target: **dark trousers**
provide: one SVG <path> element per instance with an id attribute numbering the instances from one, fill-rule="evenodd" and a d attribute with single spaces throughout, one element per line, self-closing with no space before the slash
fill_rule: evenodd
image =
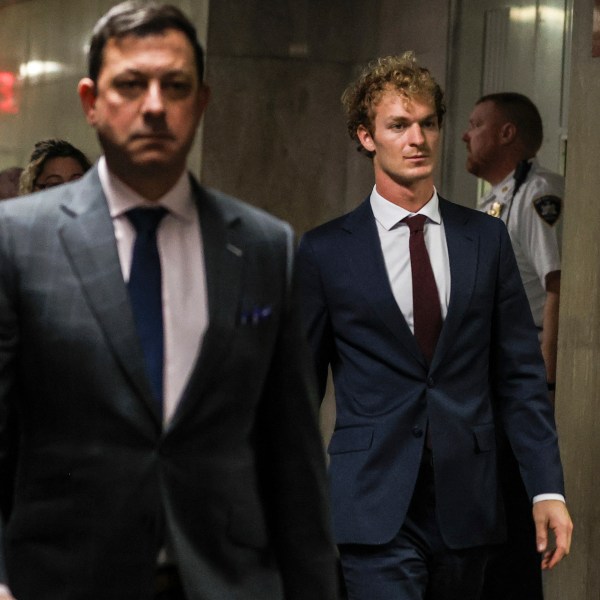
<path id="1" fill-rule="evenodd" d="M 483 574 L 490 547 L 480 547 L 463 550 L 450 550 L 443 542 L 436 520 L 433 472 L 429 451 L 425 450 L 425 455 L 406 520 L 396 537 L 390 543 L 374 546 L 370 545 L 342 544 L 339 549 L 348 600 L 479 600 L 483 579 Z"/>
<path id="2" fill-rule="evenodd" d="M 532 516 L 532 505 L 522 482 L 517 462 L 507 443 L 503 447 L 499 467 L 500 477 L 506 512 L 507 534 L 507 542 L 499 546 L 489 559 L 485 572 L 482 600 L 543 600 L 541 557 L 536 548 L 536 539 L 535 527 Z"/>

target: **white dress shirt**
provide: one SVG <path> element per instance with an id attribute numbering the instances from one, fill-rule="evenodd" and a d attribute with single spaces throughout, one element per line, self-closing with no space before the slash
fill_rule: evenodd
<path id="1" fill-rule="evenodd" d="M 406 217 L 418 214 L 426 215 L 427 219 L 424 230 L 424 237 L 439 295 L 442 319 L 446 317 L 450 295 L 450 267 L 444 227 L 440 214 L 438 194 L 435 188 L 431 199 L 416 213 L 412 213 L 382 197 L 374 187 L 370 197 L 371 207 L 374 214 L 387 272 L 393 294 L 404 317 L 412 332 L 414 333 L 412 278 L 409 244 L 410 231 L 408 225 L 401 221 Z"/>
<path id="2" fill-rule="evenodd" d="M 194 203 L 188 173 L 184 173 L 173 188 L 156 202 L 149 202 L 126 185 L 109 171 L 105 159 L 101 157 L 98 164 L 99 176 L 113 222 L 120 262 L 124 280 L 128 281 L 136 232 L 125 213 L 135 207 L 160 205 L 168 210 L 157 231 L 157 243 L 161 262 L 164 335 L 164 370 L 163 374 L 164 396 L 164 424 L 168 423 L 175 411 L 197 358 L 208 323 L 208 303 L 203 249 L 198 212 Z"/>

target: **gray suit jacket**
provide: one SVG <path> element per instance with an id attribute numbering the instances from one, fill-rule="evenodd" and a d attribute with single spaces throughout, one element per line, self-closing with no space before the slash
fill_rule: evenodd
<path id="1" fill-rule="evenodd" d="M 316 396 L 297 319 L 291 273 L 293 235 L 288 225 L 220 193 L 194 185 L 202 229 L 211 321 L 197 361 L 174 418 L 164 432 L 154 407 L 119 262 L 111 220 L 95 168 L 78 182 L 0 205 L 0 486 L 3 503 L 4 576 L 18 600 L 86 598 L 150 599 L 157 550 L 167 542 L 177 562 L 189 600 L 329 599 L 334 597 L 334 557 L 329 536 L 322 450 L 316 420 Z"/>

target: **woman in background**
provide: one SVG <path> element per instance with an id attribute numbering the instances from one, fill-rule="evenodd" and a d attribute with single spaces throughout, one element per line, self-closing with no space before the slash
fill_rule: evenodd
<path id="1" fill-rule="evenodd" d="M 22 195 L 59 185 L 79 178 L 90 168 L 91 164 L 85 154 L 68 142 L 60 139 L 47 139 L 36 143 L 28 164 L 20 176 L 19 189 L 19 194 Z"/>

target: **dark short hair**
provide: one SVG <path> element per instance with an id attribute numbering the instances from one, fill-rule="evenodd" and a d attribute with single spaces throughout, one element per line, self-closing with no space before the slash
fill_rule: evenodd
<path id="1" fill-rule="evenodd" d="M 180 31 L 186 36 L 193 48 L 199 82 L 203 82 L 204 70 L 204 52 L 198 40 L 196 28 L 183 12 L 175 6 L 153 2 L 142 2 L 138 0 L 128 0 L 113 7 L 95 24 L 88 53 L 88 76 L 96 83 L 103 64 L 103 51 L 108 40 L 112 38 L 122 38 L 128 35 L 132 35 L 140 37 L 162 33 L 169 28 Z"/>
<path id="2" fill-rule="evenodd" d="M 484 95 L 476 102 L 476 105 L 486 102 L 493 102 L 496 107 L 501 111 L 505 119 L 515 125 L 517 129 L 517 135 L 525 147 L 526 151 L 531 155 L 530 158 L 536 155 L 542 144 L 543 138 L 543 125 L 541 116 L 536 106 L 532 100 L 526 96 L 522 94 L 514 92 L 501 92 Z"/>
<path id="3" fill-rule="evenodd" d="M 441 127 L 446 109 L 443 99 L 443 91 L 431 74 L 429 70 L 419 65 L 412 50 L 397 56 L 388 56 L 376 59 L 367 65 L 356 80 L 346 88 L 342 96 L 342 102 L 346 115 L 348 132 L 351 138 L 358 143 L 358 150 L 370 156 L 374 155 L 360 144 L 357 134 L 358 127 L 362 125 L 373 135 L 373 110 L 384 92 L 389 89 L 398 91 L 410 99 L 417 98 L 432 102 L 435 108 L 439 127 Z"/>
<path id="4" fill-rule="evenodd" d="M 65 140 L 52 138 L 43 140 L 36 142 L 27 165 L 20 175 L 19 191 L 20 195 L 28 194 L 34 191 L 37 180 L 42 171 L 47 161 L 56 158 L 70 157 L 77 161 L 85 173 L 91 166 L 91 163 L 85 154 L 75 146 Z"/>

